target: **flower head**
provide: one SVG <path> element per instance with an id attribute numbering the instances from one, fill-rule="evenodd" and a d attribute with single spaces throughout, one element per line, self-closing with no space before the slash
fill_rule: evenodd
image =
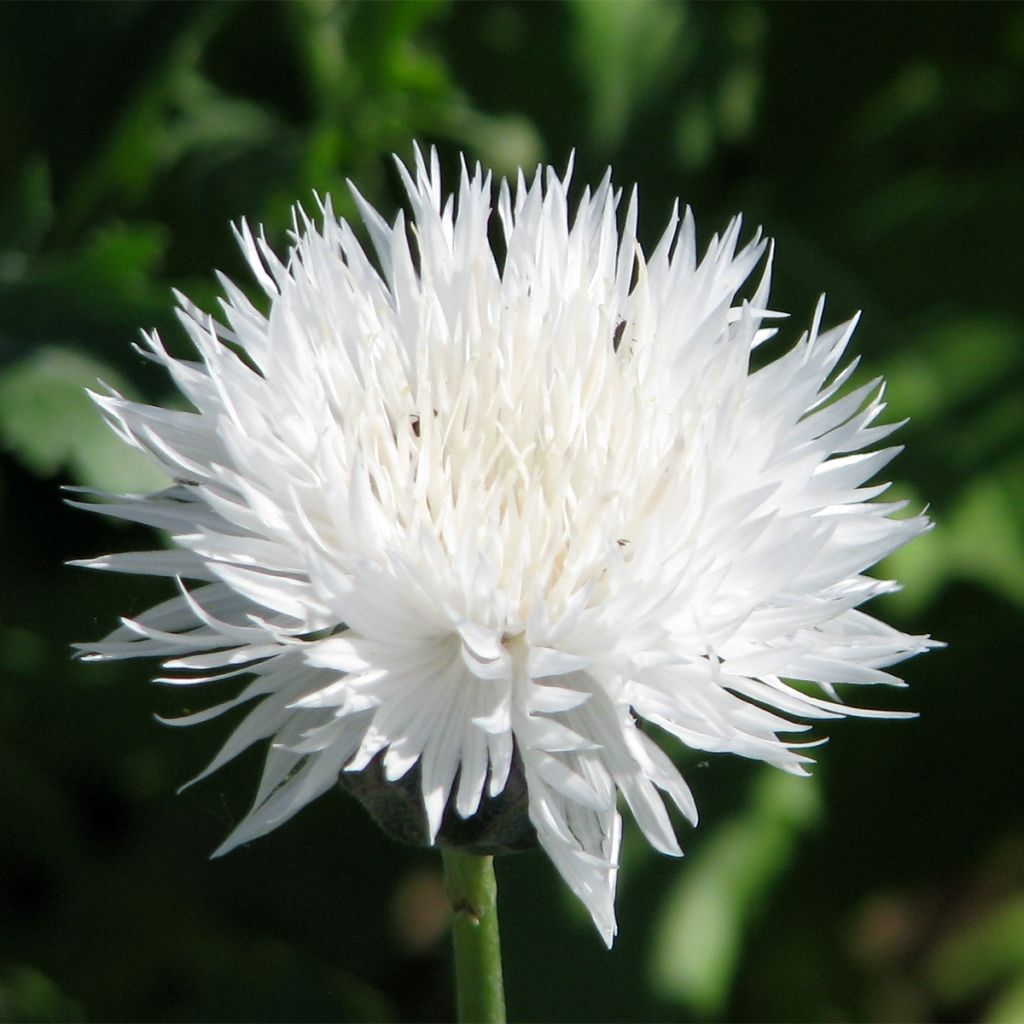
<path id="1" fill-rule="evenodd" d="M 194 412 L 140 405 L 114 393 L 95 396 L 114 429 L 178 481 L 159 494 L 123 496 L 89 508 L 169 531 L 173 548 L 85 561 L 92 567 L 175 578 L 181 593 L 82 649 L 96 659 L 158 656 L 179 685 L 251 677 L 235 698 L 178 721 L 188 725 L 255 701 L 203 776 L 258 740 L 272 740 L 255 804 L 218 852 L 270 831 L 339 780 L 375 764 L 389 782 L 415 777 L 431 842 L 448 814 L 470 819 L 520 774 L 538 841 L 611 943 L 621 827 L 620 795 L 650 842 L 665 854 L 681 853 L 664 798 L 695 823 L 695 803 L 678 769 L 641 726 L 652 722 L 695 750 L 733 752 L 802 775 L 810 757 L 791 737 L 811 720 L 870 713 L 840 703 L 834 684 L 899 683 L 885 668 L 929 647 L 856 609 L 893 585 L 864 575 L 870 565 L 928 527 L 925 517 L 892 518 L 901 505 L 876 501 L 886 486 L 867 483 L 898 450 L 873 447 L 896 428 L 875 423 L 883 409 L 881 381 L 844 389 L 854 366 L 839 367 L 855 322 L 822 330 L 822 306 L 795 345 L 754 371 L 750 353 L 776 334 L 768 302 L 771 249 L 758 235 L 741 247 L 738 218 L 699 255 L 691 213 L 675 214 L 650 256 L 636 242 L 637 196 L 622 204 L 608 177 L 570 213 L 567 180 L 549 169 L 498 188 L 495 220 L 490 175 L 464 169 L 456 198 L 443 195 L 437 159 L 417 157 L 412 173 L 399 165 L 413 214 L 390 225 L 356 194 L 374 257 L 325 200 L 320 225 L 298 212 L 286 262 L 243 224 L 237 236 L 265 298 L 265 314 L 225 278 L 222 323 L 180 298 L 180 318 L 200 356 L 194 363 L 172 357 L 153 333 L 146 354 L 167 368 Z M 737 296 L 759 264 L 763 269 L 747 300 Z"/>

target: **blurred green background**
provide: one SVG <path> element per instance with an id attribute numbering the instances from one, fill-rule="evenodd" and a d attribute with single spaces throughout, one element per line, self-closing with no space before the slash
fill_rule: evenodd
<path id="1" fill-rule="evenodd" d="M 0 1020 L 434 1020 L 452 1015 L 450 967 L 436 857 L 389 843 L 346 796 L 331 793 L 273 835 L 214 863 L 206 859 L 252 798 L 260 750 L 178 798 L 173 790 L 203 766 L 225 732 L 225 722 L 174 732 L 152 718 L 182 712 L 182 697 L 146 683 L 154 664 L 72 664 L 68 648 L 167 595 L 159 583 L 63 568 L 66 559 L 149 545 L 148 534 L 63 507 L 60 483 L 142 490 L 161 482 L 106 432 L 81 390 L 99 377 L 151 401 L 170 398 L 168 382 L 131 350 L 139 328 L 158 328 L 178 345 L 170 288 L 214 308 L 214 267 L 249 285 L 227 225 L 245 215 L 283 245 L 292 202 L 328 190 L 349 216 L 348 176 L 384 211 L 400 202 L 389 152 L 410 156 L 412 139 L 437 145 L 450 172 L 462 151 L 502 173 L 576 152 L 577 182 L 595 182 L 610 163 L 620 184 L 640 183 L 643 242 L 652 246 L 676 195 L 693 205 L 705 241 L 737 210 L 777 239 L 775 306 L 795 313 L 785 336 L 794 341 L 821 290 L 830 294 L 829 323 L 865 309 L 855 343 L 868 373 L 887 374 L 892 418 L 911 417 L 894 470 L 901 495 L 930 506 L 938 528 L 882 568 L 907 586 L 876 611 L 910 632 L 930 631 L 951 646 L 905 665 L 910 691 L 872 693 L 876 706 L 921 710 L 912 723 L 838 722 L 809 782 L 727 758 L 693 759 L 688 775 L 704 816 L 682 863 L 656 856 L 628 826 L 619 895 L 620 936 L 612 954 L 540 854 L 515 855 L 498 863 L 508 996 L 512 1020 L 1024 1021 L 1024 837 L 1020 670 L 1024 657 L 1024 216 L 1024 9 L 1017 5 L 689 4 L 652 0 L 627 3 L 8 3 L 0 6 L 0 923 Z"/>

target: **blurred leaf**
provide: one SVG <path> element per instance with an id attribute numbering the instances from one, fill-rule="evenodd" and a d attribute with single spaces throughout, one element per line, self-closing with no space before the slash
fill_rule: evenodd
<path id="1" fill-rule="evenodd" d="M 190 16 L 184 20 L 173 43 L 148 72 L 147 80 L 132 95 L 130 101 L 88 166 L 75 182 L 61 210 L 61 238 L 68 238 L 101 209 L 114 201 L 119 209 L 132 208 L 148 194 L 163 163 L 177 152 L 166 136 L 174 121 L 177 93 L 182 78 L 189 79 L 199 53 L 231 6 L 227 4 L 192 4 Z"/>
<path id="2" fill-rule="evenodd" d="M 796 778 L 768 768 L 759 778 L 746 813 L 720 827 L 690 858 L 667 893 L 659 919 L 655 922 L 649 980 L 659 995 L 705 1017 L 723 1011 L 739 960 L 744 936 L 775 882 L 785 871 L 799 835 L 819 818 L 821 809 L 817 784 L 813 779 Z"/>
<path id="3" fill-rule="evenodd" d="M 936 529 L 887 557 L 877 575 L 898 579 L 905 589 L 885 600 L 898 604 L 909 614 L 918 613 L 936 598 L 937 593 L 954 579 L 969 580 L 994 591 L 1024 609 L 1024 525 L 1020 513 L 1024 497 L 1024 459 L 1016 459 L 997 471 L 975 478 L 952 505 L 941 511 Z M 921 508 L 920 501 L 912 497 L 911 508 Z"/>
<path id="4" fill-rule="evenodd" d="M 1000 995 L 985 1015 L 984 1019 L 987 1024 L 1019 1024 L 1024 1018 L 1024 975 L 1014 985 Z"/>
<path id="5" fill-rule="evenodd" d="M 695 169 L 705 164 L 714 153 L 716 139 L 711 109 L 705 98 L 695 95 L 684 104 L 677 118 L 674 133 L 674 148 L 676 154 L 686 168 Z"/>
<path id="6" fill-rule="evenodd" d="M 95 387 L 100 379 L 120 390 L 121 383 L 107 365 L 68 349 L 48 346 L 0 372 L 0 441 L 39 475 L 52 475 L 65 468 L 77 482 L 116 492 L 149 491 L 168 485 L 168 480 L 145 456 L 122 443 L 103 421 L 99 411 L 84 390 Z"/>
<path id="7" fill-rule="evenodd" d="M 307 77 L 307 89 L 313 110 L 313 124 L 308 146 L 306 173 L 323 190 L 340 191 L 345 182 L 341 167 L 365 183 L 379 176 L 379 158 L 408 146 L 410 140 L 436 133 L 450 134 L 464 103 L 451 80 L 447 66 L 425 42 L 425 28 L 442 16 L 446 5 L 429 0 L 415 3 L 357 4 L 306 2 L 286 6 L 299 51 L 299 63 Z"/>
<path id="8" fill-rule="evenodd" d="M 929 979 L 945 1005 L 956 1005 L 985 993 L 998 984 L 1011 980 L 1018 985 L 1024 983 L 1024 893 L 999 905 L 979 920 L 955 932 L 934 954 L 928 966 Z"/>
<path id="9" fill-rule="evenodd" d="M 194 151 L 211 150 L 225 158 L 225 150 L 270 143 L 282 127 L 266 108 L 248 100 L 226 94 L 198 73 L 190 70 L 174 80 L 175 115 L 163 128 L 161 162 L 166 165 L 176 164 Z"/>
<path id="10" fill-rule="evenodd" d="M 903 614 L 910 616 L 918 614 L 932 603 L 951 578 L 953 571 L 947 539 L 948 524 L 944 512 L 941 519 L 930 532 L 920 536 L 884 559 L 872 573 L 875 578 L 897 580 L 902 589 L 882 599 L 889 605 L 900 609 Z M 925 506 L 916 492 L 904 485 L 898 485 L 890 492 L 893 500 L 907 500 L 909 508 L 916 511 Z"/>
<path id="11" fill-rule="evenodd" d="M 51 344 L 54 339 L 73 339 L 77 344 L 108 353 L 123 365 L 139 361 L 132 358 L 129 343 L 141 327 L 167 327 L 173 322 L 169 287 L 154 280 L 156 268 L 162 261 L 167 244 L 167 232 L 160 225 L 148 223 L 122 224 L 116 222 L 95 230 L 81 246 L 71 251 L 39 254 L 17 279 L 0 282 L 0 364 L 37 344 Z"/>
<path id="12" fill-rule="evenodd" d="M 1019 366 L 1024 353 L 1024 330 L 1020 324 L 997 316 L 972 314 L 942 321 L 918 336 L 912 349 L 899 352 L 883 365 L 893 406 L 916 423 L 933 423 L 975 398 L 989 399 L 993 391 L 1006 382 L 1015 380 L 1011 372 Z M 1024 383 L 1017 378 L 1017 389 L 1022 390 Z"/>
<path id="13" fill-rule="evenodd" d="M 717 117 L 719 130 L 726 141 L 734 142 L 743 138 L 750 130 L 754 124 L 760 90 L 761 75 L 753 61 L 737 61 L 726 72 L 719 88 L 717 100 Z"/>
<path id="14" fill-rule="evenodd" d="M 920 460 L 930 444 L 934 461 L 951 493 L 934 511 L 937 529 L 887 558 L 881 572 L 899 579 L 906 589 L 893 599 L 909 612 L 920 613 L 953 578 L 972 580 L 1024 607 L 1024 525 L 1019 512 L 1024 496 L 1024 383 L 1017 372 L 1024 354 L 1024 327 L 1007 317 L 973 314 L 945 320 L 918 336 L 914 348 L 891 358 L 884 367 L 892 407 L 911 417 L 912 449 Z M 922 500 L 903 486 L 896 489 L 909 497 L 911 508 L 921 508 Z"/>
<path id="15" fill-rule="evenodd" d="M 687 12 L 683 5 L 656 0 L 640 3 L 614 1 L 599 3 L 577 0 L 572 6 L 578 28 L 576 60 L 592 94 L 590 136 L 596 145 L 604 147 L 617 145 L 624 135 L 633 109 L 662 78 L 669 67 L 678 68 L 685 52 L 682 36 Z"/>
<path id="16" fill-rule="evenodd" d="M 1020 512 L 1024 498 L 1024 460 L 1019 460 L 1004 471 L 976 480 L 964 496 L 963 500 L 949 517 L 949 527 L 946 537 L 952 569 L 960 576 L 993 588 L 1018 605 L 1024 606 L 1024 524 Z"/>
<path id="17" fill-rule="evenodd" d="M 49 166 L 38 154 L 27 158 L 18 177 L 0 205 L 0 259 L 6 259 L 12 251 L 31 252 L 38 246 L 53 220 L 53 210 Z M 4 265 L 0 262 L 0 279 L 9 276 Z"/>
<path id="18" fill-rule="evenodd" d="M 859 125 L 854 131 L 864 144 L 878 141 L 905 129 L 908 124 L 934 111 L 941 101 L 944 85 L 942 73 L 934 61 L 912 60 L 886 83 L 866 104 L 859 118 Z"/>
<path id="19" fill-rule="evenodd" d="M 81 260 L 77 271 L 101 281 L 115 284 L 122 293 L 128 295 L 142 293 L 149 284 L 149 277 L 155 269 L 166 247 L 166 233 L 156 225 L 137 224 L 129 226 L 115 223 L 96 232 L 88 246 L 83 249 Z"/>
<path id="20" fill-rule="evenodd" d="M 458 134 L 496 176 L 514 177 L 519 168 L 536 166 L 543 157 L 544 145 L 532 121 L 517 115 L 489 116 L 467 109 L 463 114 Z"/>
<path id="21" fill-rule="evenodd" d="M 50 978 L 34 968 L 23 965 L 8 967 L 0 977 L 0 1022 L 36 1024 L 69 1020 L 84 1020 L 83 1009 L 73 1000 L 64 995 Z"/>

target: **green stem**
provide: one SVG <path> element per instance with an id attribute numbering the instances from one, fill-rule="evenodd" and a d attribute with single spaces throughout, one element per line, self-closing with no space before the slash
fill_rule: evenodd
<path id="1" fill-rule="evenodd" d="M 448 848 L 442 848 L 446 892 L 451 909 L 455 957 L 458 1019 L 461 1024 L 505 1024 L 505 1009 L 496 899 L 497 893 L 492 857 L 467 854 Z"/>

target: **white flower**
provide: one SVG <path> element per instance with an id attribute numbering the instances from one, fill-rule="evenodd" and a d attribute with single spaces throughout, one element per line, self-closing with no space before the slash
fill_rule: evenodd
<path id="1" fill-rule="evenodd" d="M 195 408 L 191 413 L 137 404 L 114 393 L 96 397 L 114 429 L 178 480 L 172 489 L 88 507 L 170 532 L 173 549 L 99 557 L 81 565 L 177 578 L 181 593 L 83 649 L 90 659 L 159 656 L 180 685 L 252 676 L 238 697 L 178 721 L 192 724 L 256 699 L 203 776 L 260 739 L 272 741 L 254 806 L 218 853 L 270 831 L 335 783 L 380 755 L 387 778 L 396 781 L 417 764 L 432 841 L 450 804 L 465 818 L 504 789 L 514 757 L 528 784 L 529 816 L 544 849 L 611 944 L 623 797 L 650 843 L 667 854 L 681 853 L 661 794 L 696 823 L 695 803 L 677 768 L 640 726 L 650 721 L 698 751 L 731 751 L 802 775 L 809 758 L 786 734 L 809 728 L 802 720 L 873 714 L 840 704 L 833 684 L 898 683 L 884 668 L 929 647 L 856 609 L 895 585 L 863 575 L 876 561 L 927 528 L 925 517 L 893 519 L 901 504 L 875 501 L 886 486 L 867 484 L 898 449 L 869 450 L 896 427 L 874 425 L 884 407 L 880 381 L 843 391 L 854 365 L 837 370 L 855 322 L 821 331 L 822 306 L 794 347 L 754 371 L 750 353 L 774 335 L 768 303 L 770 253 L 758 235 L 740 249 L 738 218 L 698 257 L 691 215 L 674 215 L 654 252 L 645 257 L 637 242 L 635 192 L 619 225 L 619 199 L 608 177 L 569 214 L 567 181 L 550 169 L 498 190 L 495 246 L 490 175 L 463 170 L 457 200 L 442 194 L 438 164 L 417 154 L 414 178 L 400 165 L 414 217 L 389 225 L 357 195 L 376 260 L 325 201 L 321 228 L 299 211 L 286 263 L 243 225 L 237 235 L 266 299 L 266 315 L 224 278 L 223 324 L 179 296 L 181 320 L 200 355 L 198 363 L 173 358 L 153 333 L 147 347 Z M 736 295 L 760 262 L 765 269 L 749 300 Z"/>

